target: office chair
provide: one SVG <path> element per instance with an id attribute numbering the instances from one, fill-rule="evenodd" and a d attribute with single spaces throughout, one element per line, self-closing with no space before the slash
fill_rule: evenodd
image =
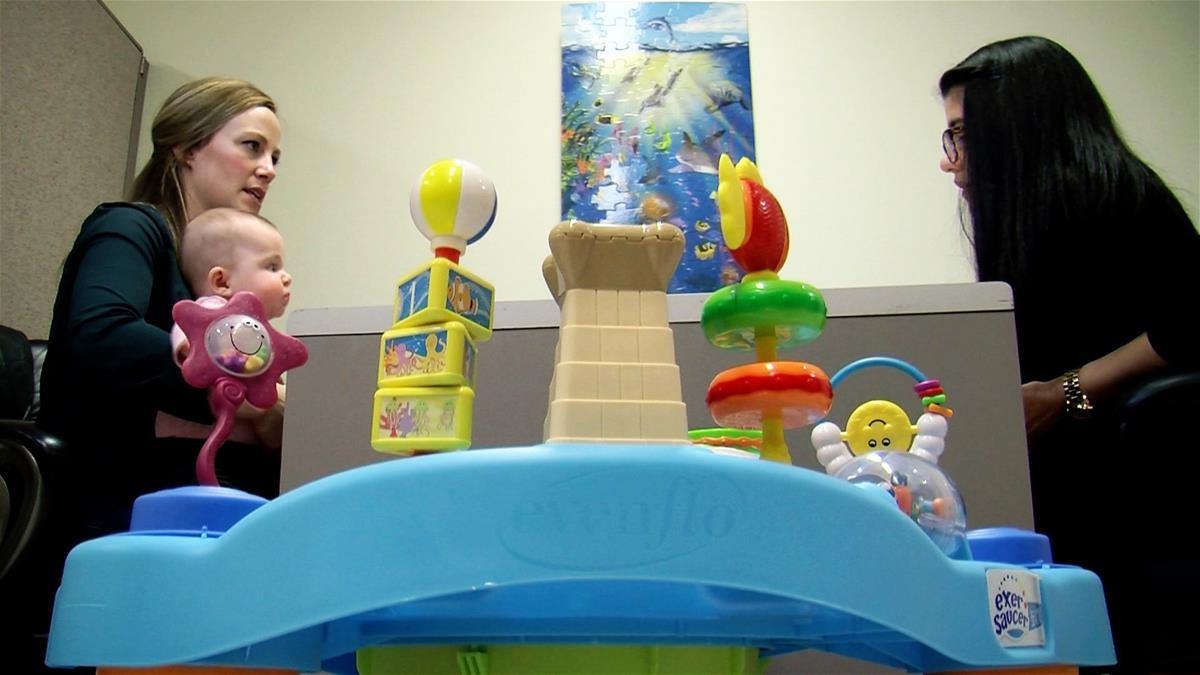
<path id="1" fill-rule="evenodd" d="M 39 672 L 45 647 L 45 633 L 49 626 L 50 602 L 57 584 L 67 544 L 57 520 L 58 510 L 55 487 L 65 461 L 65 447 L 62 440 L 37 426 L 37 417 L 40 410 L 40 374 L 47 344 L 45 340 L 29 340 L 19 331 L 0 325 L 0 593 L 3 623 L 8 627 L 0 634 L 0 663 L 20 668 L 22 672 Z"/>

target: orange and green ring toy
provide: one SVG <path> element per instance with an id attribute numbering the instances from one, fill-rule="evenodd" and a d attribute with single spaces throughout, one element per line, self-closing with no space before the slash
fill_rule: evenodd
<path id="1" fill-rule="evenodd" d="M 715 421 L 724 426 L 746 429 L 759 428 L 766 417 L 777 415 L 785 428 L 802 427 L 824 418 L 832 405 L 833 391 L 829 379 L 821 369 L 811 364 L 800 362 L 777 361 L 752 363 L 728 369 L 718 374 L 709 386 L 706 402 Z"/>
<path id="2" fill-rule="evenodd" d="M 819 290 L 803 282 L 780 280 L 777 274 L 786 260 L 790 244 L 787 222 L 777 198 L 764 186 L 756 165 L 744 157 L 735 165 L 726 154 L 719 160 L 717 199 L 724 239 L 733 257 L 748 273 L 739 284 L 716 291 L 706 302 L 701 312 L 701 323 L 707 339 L 718 348 L 755 351 L 757 362 L 723 371 L 711 383 L 706 401 L 714 420 L 720 425 L 762 429 L 762 459 L 792 464 L 783 435 L 784 429 L 807 425 L 824 417 L 832 404 L 832 385 L 824 372 L 808 363 L 777 361 L 778 349 L 813 341 L 824 328 L 828 309 Z"/>
<path id="3" fill-rule="evenodd" d="M 820 291 L 807 283 L 779 279 L 771 272 L 749 273 L 741 283 L 723 288 L 712 294 L 702 307 L 701 322 L 705 335 L 711 344 L 720 348 L 738 350 L 754 350 L 758 334 L 774 334 L 777 348 L 785 348 L 807 343 L 820 335 L 826 322 L 827 308 Z"/>
<path id="4" fill-rule="evenodd" d="M 725 428 L 707 428 L 691 430 L 688 433 L 689 440 L 695 444 L 732 448 L 749 451 L 756 454 L 760 452 L 762 441 L 762 431 L 755 429 Z"/>

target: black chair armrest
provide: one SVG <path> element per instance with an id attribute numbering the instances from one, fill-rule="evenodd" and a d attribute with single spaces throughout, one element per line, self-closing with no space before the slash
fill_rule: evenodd
<path id="1" fill-rule="evenodd" d="M 1152 439 L 1177 443 L 1177 426 L 1180 421 L 1191 419 L 1200 414 L 1200 371 L 1172 372 L 1148 379 L 1131 390 L 1117 402 L 1115 409 L 1122 436 L 1129 442 L 1137 444 L 1139 439 L 1147 440 Z"/>
<path id="2" fill-rule="evenodd" d="M 1126 411 L 1133 411 L 1151 404 L 1165 396 L 1175 397 L 1183 395 L 1193 395 L 1200 394 L 1200 371 L 1189 371 L 1172 373 L 1148 380 L 1130 392 L 1121 403 L 1121 407 Z"/>
<path id="3" fill-rule="evenodd" d="M 0 440 L 5 440 L 26 446 L 38 461 L 57 462 L 65 461 L 65 443 L 57 436 L 39 427 L 35 422 L 23 420 L 0 420 Z"/>
<path id="4" fill-rule="evenodd" d="M 52 516 L 52 484 L 59 480 L 66 462 L 65 444 L 60 438 L 40 428 L 35 422 L 20 420 L 0 420 L 0 477 L 4 482 L 8 500 L 8 517 L 0 536 L 0 581 L 4 579 L 26 552 L 35 547 L 34 541 L 43 540 L 52 535 L 47 531 L 47 523 Z"/>
<path id="5" fill-rule="evenodd" d="M 42 469 L 27 445 L 0 438 L 0 478 L 4 480 L 8 513 L 3 531 L 0 535 L 0 580 L 3 580 L 29 547 L 31 542 L 46 520 L 48 513 L 45 486 Z"/>

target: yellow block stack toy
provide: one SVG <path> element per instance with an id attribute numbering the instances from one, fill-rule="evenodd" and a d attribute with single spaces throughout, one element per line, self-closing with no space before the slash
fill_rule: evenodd
<path id="1" fill-rule="evenodd" d="M 426 452 L 464 449 L 470 446 L 476 351 L 475 344 L 491 338 L 495 288 L 491 284 L 457 264 L 467 245 L 483 237 L 494 221 L 497 203 L 494 184 L 477 166 L 461 160 L 442 160 L 433 164 L 421 174 L 410 196 L 410 210 L 417 228 L 429 239 L 436 258 L 398 280 L 393 308 L 393 326 L 381 336 L 377 391 L 375 395 L 371 444 L 376 451 L 404 455 Z"/>

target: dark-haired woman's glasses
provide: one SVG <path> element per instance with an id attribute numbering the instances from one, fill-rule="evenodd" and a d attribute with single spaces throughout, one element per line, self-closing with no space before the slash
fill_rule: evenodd
<path id="1" fill-rule="evenodd" d="M 956 164 L 959 160 L 960 155 L 958 146 L 959 140 L 962 136 L 963 132 L 963 128 L 960 124 L 955 126 L 945 129 L 941 137 L 943 150 L 947 158 L 951 164 Z"/>

